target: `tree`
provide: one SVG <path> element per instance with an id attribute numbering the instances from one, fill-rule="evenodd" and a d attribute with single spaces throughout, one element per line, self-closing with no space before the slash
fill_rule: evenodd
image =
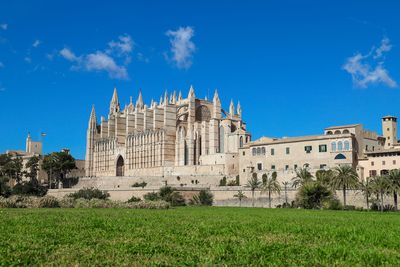
<path id="1" fill-rule="evenodd" d="M 362 191 L 365 197 L 366 201 L 367 210 L 369 210 L 369 201 L 370 197 L 373 192 L 373 189 L 371 185 L 370 178 L 371 177 L 367 177 L 366 180 L 361 182 L 360 185 Z"/>
<path id="2" fill-rule="evenodd" d="M 289 182 L 288 181 L 282 182 L 283 186 L 284 186 L 285 198 L 285 206 L 289 205 L 288 204 L 288 203 L 287 188 L 289 184 Z"/>
<path id="3" fill-rule="evenodd" d="M 394 207 L 397 212 L 398 206 L 398 193 L 400 189 L 400 169 L 393 169 L 395 170 L 391 170 L 388 175 L 388 179 L 391 187 L 391 190 L 393 194 Z"/>
<path id="4" fill-rule="evenodd" d="M 6 176 L 0 176 L 0 196 L 5 197 L 7 197 L 11 195 L 11 189 L 8 184 L 9 180 L 10 179 Z"/>
<path id="5" fill-rule="evenodd" d="M 263 178 L 262 188 L 262 192 L 268 192 L 269 208 L 271 208 L 271 194 L 275 192 L 280 193 L 281 189 L 280 185 L 277 180 L 277 176 L 275 175 L 274 175 L 270 177 L 269 178 L 267 174 L 265 174 L 261 177 Z"/>
<path id="6" fill-rule="evenodd" d="M 381 203 L 380 208 L 383 213 L 384 203 L 383 205 L 384 195 L 388 194 L 391 190 L 391 184 L 387 176 L 376 176 L 371 182 L 372 190 L 379 196 Z"/>
<path id="7" fill-rule="evenodd" d="M 257 174 L 258 173 L 253 173 L 252 176 L 253 177 L 249 180 L 248 181 L 247 186 L 250 187 L 250 188 L 252 192 L 252 207 L 254 207 L 254 194 L 256 189 L 260 188 L 261 184 L 261 181 L 258 179 Z"/>
<path id="8" fill-rule="evenodd" d="M 333 171 L 331 170 L 318 170 L 315 175 L 316 181 L 321 184 L 329 188 L 331 185 L 331 183 L 333 175 Z"/>
<path id="9" fill-rule="evenodd" d="M 303 168 L 296 169 L 296 176 L 292 178 L 292 187 L 297 188 L 298 186 L 302 186 L 308 183 L 313 181 L 313 177 L 311 173 L 307 170 L 309 169 L 305 167 Z"/>
<path id="10" fill-rule="evenodd" d="M 38 173 L 40 169 L 39 163 L 40 161 L 40 156 L 34 156 L 30 158 L 29 159 L 25 164 L 25 168 L 29 170 L 25 172 L 25 176 L 29 178 L 32 184 L 38 184 L 39 182 L 37 178 L 38 178 Z"/>
<path id="11" fill-rule="evenodd" d="M 333 170 L 333 174 L 331 182 L 331 185 L 332 189 L 341 189 L 343 192 L 343 201 L 344 207 L 343 205 L 344 209 L 346 205 L 346 190 L 349 189 L 353 189 L 358 187 L 359 183 L 358 175 L 353 167 L 349 165 L 342 165 L 335 167 Z"/>
<path id="12" fill-rule="evenodd" d="M 45 156 L 43 160 L 42 167 L 48 174 L 49 178 L 49 186 L 51 189 L 51 183 L 54 176 L 56 183 L 63 182 L 67 175 L 71 170 L 76 169 L 75 160 L 69 153 L 61 151 L 63 152 L 54 152 Z"/>
<path id="13" fill-rule="evenodd" d="M 9 154 L 1 154 L 0 157 L 0 176 L 5 176 L 9 178 L 9 179 L 13 179 L 18 185 L 22 180 L 22 175 L 23 161 L 21 157 L 17 156 L 18 157 L 13 157 Z"/>
<path id="14" fill-rule="evenodd" d="M 332 197 L 332 192 L 330 189 L 323 185 L 317 182 L 310 182 L 303 185 L 302 185 L 296 195 L 296 203 L 306 209 L 317 209 L 321 208 L 324 202 L 330 200 Z"/>
<path id="15" fill-rule="evenodd" d="M 246 195 L 241 191 L 243 190 L 239 190 L 238 193 L 233 196 L 233 197 L 238 198 L 239 202 L 239 206 L 241 207 L 242 200 L 245 198 L 247 198 Z"/>

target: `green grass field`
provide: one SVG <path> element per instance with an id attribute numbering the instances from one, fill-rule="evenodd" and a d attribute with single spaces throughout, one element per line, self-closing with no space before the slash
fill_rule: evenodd
<path id="1" fill-rule="evenodd" d="M 186 207 L 166 210 L 92 209 L 0 209 L 0 266 L 21 265 L 107 265 L 111 266 L 134 265 L 276 265 L 375 266 L 379 265 L 400 266 L 400 214 L 388 213 L 296 210 L 286 209 L 266 209 L 202 207 L 197 208 Z"/>

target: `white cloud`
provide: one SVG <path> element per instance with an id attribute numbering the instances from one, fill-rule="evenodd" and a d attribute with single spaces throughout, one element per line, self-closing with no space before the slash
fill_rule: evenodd
<path id="1" fill-rule="evenodd" d="M 352 76 L 353 84 L 358 87 L 365 88 L 372 84 L 376 84 L 381 83 L 387 86 L 392 88 L 397 87 L 397 82 L 390 77 L 388 71 L 384 66 L 384 54 L 391 50 L 392 46 L 388 38 L 384 38 L 381 42 L 381 46 L 376 49 L 374 47 L 369 54 L 365 55 L 358 53 L 351 57 L 349 57 L 343 67 L 344 70 L 348 72 Z"/>
<path id="2" fill-rule="evenodd" d="M 68 48 L 62 48 L 64 49 L 60 50 L 60 55 L 69 61 L 75 62 L 73 61 L 79 61 L 79 58 Z"/>
<path id="3" fill-rule="evenodd" d="M 179 68 L 187 69 L 191 67 L 193 54 L 195 52 L 196 48 L 195 44 L 191 40 L 194 35 L 194 31 L 193 28 L 188 26 L 189 27 L 180 27 L 177 31 L 168 30 L 166 33 L 170 40 L 172 58 L 169 59 L 176 63 L 176 66 Z"/>
<path id="4" fill-rule="evenodd" d="M 41 43 L 41 41 L 37 39 L 37 40 L 34 41 L 32 45 L 33 47 L 37 48 Z"/>
<path id="5" fill-rule="evenodd" d="M 0 28 L 3 30 L 7 30 L 8 28 L 8 24 L 7 24 L 3 23 L 5 24 L 0 24 Z"/>
<path id="6" fill-rule="evenodd" d="M 27 55 L 24 59 L 24 61 L 28 62 L 26 63 L 31 63 L 32 61 L 32 59 L 28 56 Z"/>
<path id="7" fill-rule="evenodd" d="M 108 48 L 107 52 L 110 53 L 116 52 L 119 56 L 123 55 L 127 55 L 131 53 L 134 47 L 134 42 L 130 36 L 126 34 L 118 37 L 118 40 L 120 41 L 116 41 L 112 40 L 112 41 L 108 43 L 109 49 Z"/>
<path id="8" fill-rule="evenodd" d="M 90 72 L 92 71 L 97 72 L 104 71 L 108 73 L 111 78 L 124 79 L 128 79 L 128 74 L 127 70 L 125 66 L 119 66 L 112 57 L 105 53 L 100 51 L 95 51 L 97 52 L 77 57 L 69 48 L 65 48 L 60 51 L 60 55 L 69 61 L 76 63 L 71 69 L 78 70 L 82 69 Z"/>

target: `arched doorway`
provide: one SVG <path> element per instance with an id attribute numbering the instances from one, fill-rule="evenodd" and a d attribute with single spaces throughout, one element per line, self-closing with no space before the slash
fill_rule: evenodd
<path id="1" fill-rule="evenodd" d="M 119 156 L 116 164 L 116 176 L 124 176 L 124 160 L 122 156 Z"/>

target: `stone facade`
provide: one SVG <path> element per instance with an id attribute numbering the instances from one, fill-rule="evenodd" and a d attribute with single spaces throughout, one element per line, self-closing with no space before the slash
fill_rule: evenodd
<path id="1" fill-rule="evenodd" d="M 236 109 L 232 101 L 228 112 L 221 108 L 221 103 L 216 90 L 212 101 L 196 98 L 193 87 L 190 87 L 187 98 L 183 98 L 181 93 L 174 92 L 169 97 L 167 91 L 158 103 L 152 100 L 149 106 L 144 104 L 141 91 L 135 104 L 131 100 L 129 105 L 121 110 L 116 88 L 113 94 L 107 120 L 102 116 L 99 125 L 97 121 L 94 106 L 91 113 L 87 133 L 86 166 L 86 177 L 113 177 L 118 176 L 141 177 L 157 177 L 160 182 L 177 178 L 188 183 L 194 182 L 203 184 L 218 183 L 219 179 L 224 176 L 232 177 L 238 174 L 238 154 L 239 148 L 250 141 L 250 135 L 246 130 L 246 125 L 242 119 L 242 112 L 239 102 Z"/>

